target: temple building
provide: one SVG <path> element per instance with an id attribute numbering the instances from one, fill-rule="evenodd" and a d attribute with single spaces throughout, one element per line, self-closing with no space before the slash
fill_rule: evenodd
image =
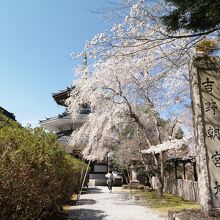
<path id="1" fill-rule="evenodd" d="M 67 88 L 56 93 L 53 93 L 52 96 L 55 101 L 58 105 L 62 106 L 66 109 L 65 110 L 64 112 L 54 117 L 47 118 L 44 120 L 40 120 L 40 125 L 45 129 L 51 132 L 56 133 L 58 137 L 58 141 L 64 148 L 66 152 L 77 157 L 79 157 L 79 152 L 77 152 L 77 149 L 73 150 L 70 146 L 69 143 L 70 137 L 73 131 L 74 130 L 78 128 L 84 123 L 85 123 L 89 111 L 88 109 L 84 109 L 80 112 L 79 113 L 78 117 L 73 121 L 70 114 L 67 109 L 66 100 L 70 95 L 71 91 L 76 87 L 72 86 L 71 87 L 67 87 Z"/>
<path id="2" fill-rule="evenodd" d="M 15 116 L 14 114 L 8 111 L 2 107 L 0 105 L 0 112 L 4 115 L 13 120 L 16 121 Z"/>
<path id="3" fill-rule="evenodd" d="M 88 115 L 91 111 L 89 105 L 82 105 L 78 112 L 78 116 L 73 120 L 67 107 L 66 101 L 69 97 L 71 92 L 75 89 L 75 86 L 67 87 L 67 88 L 56 93 L 52 93 L 53 98 L 57 104 L 64 107 L 65 109 L 63 113 L 53 117 L 47 118 L 44 120 L 40 120 L 40 126 L 49 131 L 57 134 L 57 139 L 66 152 L 77 158 L 82 159 L 81 152 L 82 149 L 78 149 L 70 145 L 70 138 L 73 131 L 81 126 L 86 122 Z M 89 185 L 104 185 L 106 182 L 105 174 L 107 173 L 107 164 L 105 161 L 101 163 L 99 162 L 91 162 L 90 168 L 89 181 Z"/>

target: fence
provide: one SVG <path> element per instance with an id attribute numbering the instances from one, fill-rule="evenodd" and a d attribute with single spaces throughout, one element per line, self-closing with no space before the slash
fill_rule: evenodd
<path id="1" fill-rule="evenodd" d="M 198 192 L 198 183 L 195 181 L 190 180 L 174 179 L 165 178 L 164 185 L 164 192 L 167 192 L 172 194 L 177 195 L 181 197 L 186 200 L 197 201 L 199 201 Z M 152 185 L 155 190 L 156 188 L 156 180 L 154 179 L 152 179 Z"/>

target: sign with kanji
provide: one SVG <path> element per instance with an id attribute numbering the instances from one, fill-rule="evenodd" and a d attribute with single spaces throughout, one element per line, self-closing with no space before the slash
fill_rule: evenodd
<path id="1" fill-rule="evenodd" d="M 192 103 L 194 118 L 195 133 L 197 141 L 197 167 L 199 178 L 198 186 L 199 184 L 200 203 L 206 212 L 211 210 L 220 208 L 220 59 L 216 57 L 195 57 L 192 62 L 190 75 L 191 79 L 191 87 Z"/>

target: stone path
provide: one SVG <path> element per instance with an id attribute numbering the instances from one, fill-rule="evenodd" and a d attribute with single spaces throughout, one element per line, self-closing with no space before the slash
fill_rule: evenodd
<path id="1" fill-rule="evenodd" d="M 70 215 L 69 220 L 162 220 L 167 219 L 160 216 L 156 213 L 152 212 L 152 210 L 142 205 L 137 201 L 135 197 L 123 192 L 121 192 L 116 188 L 113 187 L 113 192 L 109 194 L 107 187 L 96 187 L 90 188 L 87 193 L 81 195 L 80 199 L 77 206 L 72 206 L 70 210 Z"/>

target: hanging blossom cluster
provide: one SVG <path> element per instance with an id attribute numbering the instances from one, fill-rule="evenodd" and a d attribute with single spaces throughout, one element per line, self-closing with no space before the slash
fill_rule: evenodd
<path id="1" fill-rule="evenodd" d="M 142 153 L 145 154 L 154 153 L 158 153 L 174 149 L 178 149 L 182 148 L 183 145 L 190 146 L 190 150 L 191 149 L 195 147 L 190 145 L 195 145 L 194 139 L 193 138 L 188 136 L 185 136 L 181 139 L 173 139 L 165 141 L 163 143 L 153 146 L 146 150 L 142 150 Z"/>
<path id="2" fill-rule="evenodd" d="M 124 116 L 125 110 L 124 105 L 115 105 L 112 101 L 111 94 L 106 92 L 100 88 L 98 83 L 94 77 L 94 75 L 88 77 L 89 73 L 81 77 L 81 79 L 76 82 L 76 86 L 67 102 L 70 103 L 70 109 L 73 120 L 78 117 L 78 110 L 82 103 L 89 103 L 91 111 L 86 122 L 79 130 L 75 130 L 72 134 L 70 146 L 81 147 L 83 150 L 83 154 L 84 158 L 91 160 L 103 160 L 106 155 L 114 146 L 118 145 L 119 139 L 119 135 L 120 129 L 126 119 L 125 114 Z"/>
<path id="3" fill-rule="evenodd" d="M 119 144 L 119 138 L 121 130 L 128 122 L 128 118 L 137 123 L 141 129 L 147 133 L 148 127 L 153 127 L 152 133 L 159 140 L 156 134 L 158 129 L 157 120 L 157 114 L 162 112 L 166 114 L 168 111 L 177 112 L 180 116 L 180 111 L 176 108 L 180 108 L 184 111 L 184 107 L 189 101 L 188 69 L 187 65 L 194 52 L 193 45 L 197 39 L 177 38 L 170 37 L 158 18 L 158 16 L 164 13 L 165 7 L 162 1 L 157 4 L 148 4 L 140 0 L 135 1 L 123 1 L 128 5 L 127 14 L 122 22 L 114 24 L 110 31 L 98 34 L 87 44 L 85 48 L 88 58 L 93 59 L 90 65 L 80 67 L 79 75 L 81 77 L 76 82 L 76 87 L 68 100 L 71 113 L 73 120 L 77 117 L 79 107 L 84 103 L 90 104 L 91 112 L 88 117 L 87 122 L 78 130 L 73 132 L 71 140 L 71 146 L 83 147 L 83 154 L 86 159 L 103 159 L 107 152 Z M 146 136 L 147 142 L 146 149 L 154 144 Z"/>

